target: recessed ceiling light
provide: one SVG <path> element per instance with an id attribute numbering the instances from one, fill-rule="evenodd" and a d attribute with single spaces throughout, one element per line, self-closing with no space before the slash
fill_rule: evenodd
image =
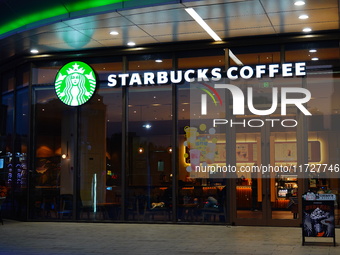
<path id="1" fill-rule="evenodd" d="M 137 44 L 134 42 L 128 42 L 127 45 L 130 46 L 135 46 Z"/>
<path id="2" fill-rule="evenodd" d="M 40 52 L 36 49 L 32 49 L 30 52 L 33 54 L 36 54 Z"/>
<path id="3" fill-rule="evenodd" d="M 313 29 L 306 27 L 308 28 L 305 28 L 301 31 L 306 32 L 311 32 L 312 30 Z"/>
<path id="4" fill-rule="evenodd" d="M 308 15 L 304 14 L 302 15 L 301 16 L 300 14 L 299 19 L 305 20 L 303 19 L 307 19 L 310 17 Z"/>
<path id="5" fill-rule="evenodd" d="M 314 61 L 318 61 L 320 59 L 316 57 L 315 57 L 310 60 Z"/>
<path id="6" fill-rule="evenodd" d="M 305 2 L 304 1 L 297 1 L 293 4 L 297 6 L 301 6 L 305 5 Z"/>
<path id="7" fill-rule="evenodd" d="M 155 62 L 160 63 L 164 62 L 160 59 L 156 59 Z"/>
<path id="8" fill-rule="evenodd" d="M 120 34 L 116 31 L 111 31 L 110 34 L 113 35 L 117 35 Z"/>
<path id="9" fill-rule="evenodd" d="M 315 49 L 310 49 L 309 51 L 310 53 L 314 53 L 318 51 Z"/>

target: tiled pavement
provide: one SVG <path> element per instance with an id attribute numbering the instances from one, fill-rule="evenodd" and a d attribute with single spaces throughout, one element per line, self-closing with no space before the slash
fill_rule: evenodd
<path id="1" fill-rule="evenodd" d="M 317 255 L 340 254 L 340 246 L 334 247 L 328 243 L 324 243 L 329 239 L 306 239 L 310 241 L 317 241 L 323 243 L 301 245 L 301 229 L 289 227 L 259 227 L 208 225 L 140 224 L 98 223 L 22 222 L 4 220 L 4 225 L 0 225 L 0 254 L 27 255 L 86 255 L 90 254 L 149 255 L 204 255 L 241 254 L 245 255 L 258 254 L 289 255 L 287 254 Z M 340 229 L 336 229 L 337 243 L 340 243 Z"/>

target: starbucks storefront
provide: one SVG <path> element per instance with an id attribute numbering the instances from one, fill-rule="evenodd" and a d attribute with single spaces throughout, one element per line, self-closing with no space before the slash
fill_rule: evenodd
<path id="1" fill-rule="evenodd" d="M 264 38 L 261 44 L 238 47 L 238 40 L 227 45 L 203 44 L 196 51 L 183 44 L 155 47 L 133 52 L 118 51 L 110 56 L 99 51 L 91 51 L 84 57 L 75 58 L 68 54 L 36 58 L 30 57 L 1 68 L 0 178 L 4 180 L 10 192 L 2 208 L 4 218 L 34 221 L 146 222 L 291 226 L 300 226 L 302 217 L 302 195 L 309 190 L 319 193 L 336 194 L 335 223 L 339 225 L 338 203 L 339 182 L 340 114 L 339 57 L 339 40 L 299 41 L 284 37 L 281 44 L 268 44 L 269 38 Z"/>

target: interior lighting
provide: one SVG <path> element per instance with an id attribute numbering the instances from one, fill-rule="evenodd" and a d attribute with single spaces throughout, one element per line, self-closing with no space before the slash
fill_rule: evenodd
<path id="1" fill-rule="evenodd" d="M 229 56 L 237 65 L 241 66 L 245 65 L 241 62 L 241 60 L 237 58 L 235 54 L 229 49 Z"/>
<path id="2" fill-rule="evenodd" d="M 118 35 L 120 34 L 116 31 L 111 31 L 110 34 L 113 35 Z"/>
<path id="3" fill-rule="evenodd" d="M 144 152 L 144 149 L 141 145 L 138 149 L 138 153 L 141 154 L 145 153 Z"/>
<path id="4" fill-rule="evenodd" d="M 199 15 L 193 8 L 187 8 L 185 9 L 190 16 L 208 33 L 215 41 L 222 41 L 222 40 L 209 26 Z"/>
<path id="5" fill-rule="evenodd" d="M 316 57 L 314 57 L 310 60 L 314 61 L 318 61 L 320 59 Z"/>
<path id="6" fill-rule="evenodd" d="M 308 27 L 306 28 L 305 28 L 301 31 L 306 32 L 311 32 L 312 30 L 312 29 Z"/>
<path id="7" fill-rule="evenodd" d="M 167 152 L 171 154 L 173 150 L 172 151 L 172 146 L 170 146 L 167 148 Z"/>
<path id="8" fill-rule="evenodd" d="M 33 54 L 36 54 L 40 52 L 36 49 L 32 49 L 30 52 Z"/>
<path id="9" fill-rule="evenodd" d="M 151 124 L 147 124 L 143 125 L 144 128 L 149 129 L 152 127 Z"/>
<path id="10" fill-rule="evenodd" d="M 293 4 L 296 6 L 301 6 L 305 5 L 305 2 L 303 1 L 297 1 Z"/>
<path id="11" fill-rule="evenodd" d="M 314 53 L 318 51 L 315 49 L 310 49 L 309 51 L 310 53 Z"/>
<path id="12" fill-rule="evenodd" d="M 135 46 L 137 44 L 134 42 L 128 42 L 127 45 L 130 46 Z"/>
<path id="13" fill-rule="evenodd" d="M 301 16 L 300 14 L 299 19 L 305 20 L 303 19 L 307 19 L 310 17 L 308 15 L 304 14 L 302 15 Z"/>
<path id="14" fill-rule="evenodd" d="M 155 62 L 160 63 L 164 62 L 160 59 L 156 59 Z"/>

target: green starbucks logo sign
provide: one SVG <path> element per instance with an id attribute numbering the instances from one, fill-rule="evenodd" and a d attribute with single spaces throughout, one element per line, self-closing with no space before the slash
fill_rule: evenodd
<path id="1" fill-rule="evenodd" d="M 83 104 L 87 102 L 92 96 L 96 88 L 96 80 L 93 69 L 84 62 L 76 61 L 75 62 L 71 62 L 63 66 L 59 71 L 56 77 L 55 84 L 55 90 L 58 97 L 62 102 L 68 105 L 73 106 L 78 106 Z"/>

